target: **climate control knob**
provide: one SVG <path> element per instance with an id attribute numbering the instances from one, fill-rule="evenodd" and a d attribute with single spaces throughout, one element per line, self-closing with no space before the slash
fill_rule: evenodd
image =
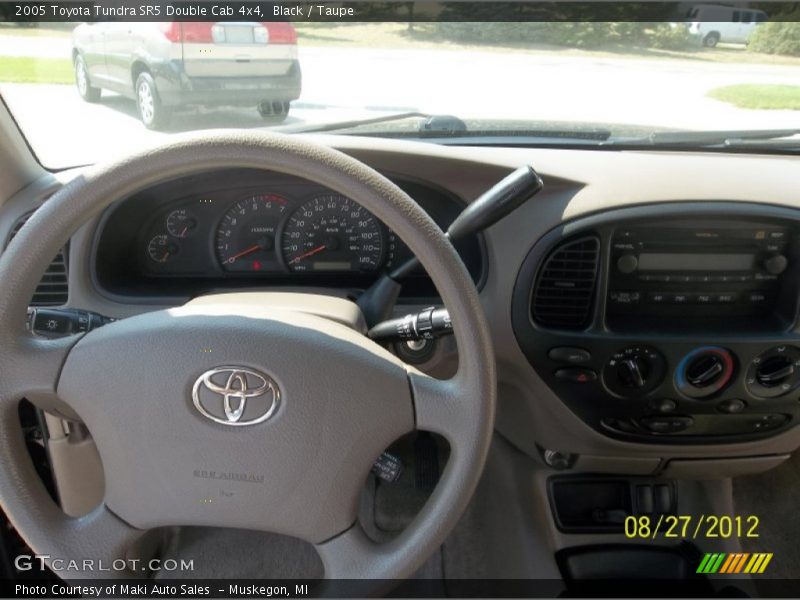
<path id="1" fill-rule="evenodd" d="M 705 354 L 698 357 L 689 363 L 686 368 L 686 378 L 689 384 L 698 388 L 703 388 L 712 386 L 725 374 L 725 363 L 723 357 L 716 354 Z"/>
<path id="2" fill-rule="evenodd" d="M 641 388 L 645 387 L 649 373 L 649 364 L 642 357 L 634 356 L 629 358 L 622 360 L 619 365 L 617 372 L 621 383 L 628 388 Z"/>
<path id="3" fill-rule="evenodd" d="M 655 389 L 662 382 L 666 368 L 666 364 L 662 355 L 652 347 L 641 345 L 637 345 L 624 348 L 613 354 L 606 364 L 603 371 L 603 381 L 607 389 L 613 394 L 620 397 L 630 397 L 644 395 Z"/>
<path id="4" fill-rule="evenodd" d="M 713 395 L 722 389 L 731 381 L 735 368 L 735 362 L 731 353 L 724 348 L 713 346 L 704 346 L 691 352 L 682 359 L 676 370 L 675 379 L 676 387 L 684 394 L 692 398 L 703 398 Z"/>
<path id="5" fill-rule="evenodd" d="M 744 380 L 749 392 L 755 396 L 763 398 L 772 398 L 788 393 L 800 385 L 800 350 L 791 346 L 777 346 L 759 355 L 751 361 Z"/>
<path id="6" fill-rule="evenodd" d="M 780 386 L 792 379 L 795 367 L 787 357 L 783 356 L 774 356 L 761 363 L 756 370 L 756 379 L 759 384 L 765 387 L 775 387 Z"/>

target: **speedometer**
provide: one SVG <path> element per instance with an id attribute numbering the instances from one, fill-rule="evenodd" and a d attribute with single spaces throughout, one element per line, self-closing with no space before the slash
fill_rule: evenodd
<path id="1" fill-rule="evenodd" d="M 233 205 L 225 214 L 217 230 L 215 243 L 218 259 L 224 270 L 242 272 L 275 271 L 280 269 L 275 247 L 276 231 L 289 201 L 277 194 L 258 194 L 249 196 Z"/>
<path id="2" fill-rule="evenodd" d="M 289 269 L 295 272 L 347 271 L 364 272 L 373 272 L 380 266 L 384 252 L 384 236 L 377 218 L 368 211 L 350 199 L 336 194 L 327 194 L 316 197 L 299 207 L 290 217 L 283 231 L 281 242 L 284 260 Z"/>

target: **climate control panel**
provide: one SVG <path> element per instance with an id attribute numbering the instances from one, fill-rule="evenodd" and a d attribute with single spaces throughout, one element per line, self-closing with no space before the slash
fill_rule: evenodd
<path id="1" fill-rule="evenodd" d="M 793 426 L 800 417 L 800 339 L 796 345 L 769 342 L 747 343 L 738 342 L 695 345 L 687 342 L 665 341 L 657 347 L 652 344 L 629 343 L 617 348 L 612 340 L 595 339 L 583 346 L 553 347 L 547 352 L 553 379 L 544 368 L 538 370 L 571 408 L 593 426 L 611 436 L 652 442 L 695 443 L 747 440 L 772 435 Z M 576 375 L 568 378 L 556 375 L 566 370 Z"/>
<path id="2" fill-rule="evenodd" d="M 696 443 L 747 440 L 772 435 L 793 426 L 800 417 L 800 339 L 794 344 L 772 341 L 695 344 L 676 340 L 664 341 L 659 345 L 630 342 L 619 346 L 614 338 L 595 338 L 588 340 L 569 339 L 570 346 L 552 345 L 537 370 L 566 403 L 586 421 L 605 434 L 621 438 L 664 443 Z"/>

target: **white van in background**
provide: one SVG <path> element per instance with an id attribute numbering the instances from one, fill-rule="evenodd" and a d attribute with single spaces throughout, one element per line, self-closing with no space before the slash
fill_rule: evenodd
<path id="1" fill-rule="evenodd" d="M 767 20 L 767 15 L 764 11 L 746 8 L 709 4 L 699 4 L 691 7 L 687 13 L 688 27 L 690 33 L 699 37 L 705 47 L 715 47 L 719 42 L 732 43 L 747 43 L 750 36 L 758 24 Z"/>

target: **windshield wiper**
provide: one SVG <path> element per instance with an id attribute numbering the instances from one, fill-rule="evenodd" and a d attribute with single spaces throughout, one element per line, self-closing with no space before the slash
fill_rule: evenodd
<path id="1" fill-rule="evenodd" d="M 272 128 L 278 131 L 290 133 L 314 133 L 352 129 L 364 126 L 405 120 L 414 118 L 430 120 L 434 116 L 426 113 L 411 111 L 407 111 L 374 117 L 324 123 L 307 123 L 276 128 Z"/>
<path id="2" fill-rule="evenodd" d="M 309 123 L 280 127 L 276 130 L 289 133 L 313 133 L 341 131 L 366 127 L 360 135 L 403 138 L 452 143 L 447 140 L 470 141 L 485 144 L 546 145 L 558 146 L 577 143 L 599 147 L 634 148 L 652 147 L 657 148 L 718 148 L 767 147 L 777 149 L 796 149 L 799 142 L 800 128 L 784 129 L 694 131 L 655 131 L 643 137 L 615 137 L 610 130 L 600 128 L 569 130 L 563 127 L 543 127 L 485 128 L 480 122 L 478 128 L 469 128 L 464 120 L 450 115 L 438 115 L 414 111 L 407 111 L 369 118 L 323 123 Z M 372 131 L 368 126 L 402 121 L 411 119 L 422 120 L 417 127 Z"/>
<path id="3" fill-rule="evenodd" d="M 789 150 L 793 151 L 800 150 L 800 138 L 775 138 L 777 139 L 759 140 L 728 140 L 723 147 L 730 148 L 748 148 L 768 150 Z"/>
<path id="4" fill-rule="evenodd" d="M 769 141 L 792 137 L 800 134 L 800 129 L 775 129 L 771 130 L 737 130 L 654 132 L 643 138 L 620 138 L 608 141 L 603 145 L 626 146 L 683 147 L 711 147 L 715 146 L 730 147 L 737 145 L 739 141 L 756 147 L 758 141 Z"/>
<path id="5" fill-rule="evenodd" d="M 419 140 L 437 143 L 460 144 L 535 146 L 559 147 L 572 144 L 597 146 L 608 140 L 612 134 L 608 129 L 571 130 L 562 127 L 548 128 L 537 127 L 487 128 L 479 123 L 477 128 L 472 128 L 460 118 L 449 115 L 436 115 L 414 112 L 406 112 L 380 117 L 328 123 L 306 124 L 276 128 L 274 130 L 286 133 L 312 133 L 355 130 L 359 136 Z M 368 126 L 401 121 L 411 119 L 421 120 L 418 125 L 410 128 L 406 127 L 371 128 Z"/>
<path id="6" fill-rule="evenodd" d="M 279 127 L 274 130 L 287 133 L 313 133 L 354 130 L 360 135 L 393 138 L 415 139 L 445 143 L 464 143 L 497 144 L 536 145 L 543 144 L 559 146 L 566 143 L 595 144 L 609 140 L 613 132 L 605 128 L 568 129 L 562 123 L 550 124 L 542 123 L 472 120 L 466 121 L 456 116 L 409 111 L 369 118 L 325 123 L 310 123 Z M 415 127 L 385 127 L 371 128 L 370 126 L 398 122 L 413 119 L 420 121 Z"/>

